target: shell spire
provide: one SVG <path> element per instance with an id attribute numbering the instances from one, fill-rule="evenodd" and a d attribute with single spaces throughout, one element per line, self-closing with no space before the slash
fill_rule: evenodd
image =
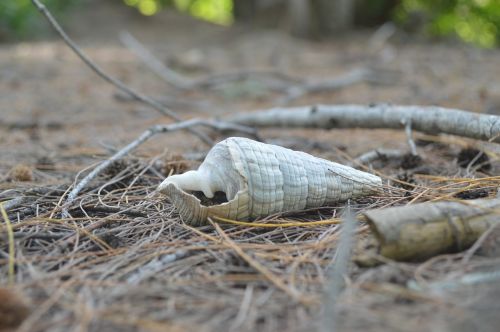
<path id="1" fill-rule="evenodd" d="M 278 146 L 258 142 L 245 138 L 231 137 L 215 145 L 197 170 L 167 177 L 159 186 L 158 190 L 166 195 L 171 201 L 185 221 L 194 224 L 203 224 L 210 215 L 239 220 L 250 220 L 281 212 L 294 211 L 324 206 L 373 193 L 381 187 L 382 182 L 379 177 L 356 169 L 313 156 L 303 152 L 295 151 Z M 227 201 L 218 203 L 215 199 L 220 192 L 224 193 Z M 197 192 L 202 192 L 207 199 L 200 200 L 197 196 Z"/>

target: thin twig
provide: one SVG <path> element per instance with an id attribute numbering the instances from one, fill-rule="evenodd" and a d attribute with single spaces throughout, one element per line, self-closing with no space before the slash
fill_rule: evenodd
<path id="1" fill-rule="evenodd" d="M 405 152 L 400 150 L 392 149 L 384 149 L 380 148 L 382 149 L 377 149 L 366 152 L 359 156 L 354 160 L 354 164 L 358 165 L 361 164 L 366 165 L 371 163 L 377 160 L 383 160 L 388 159 L 386 160 L 402 158 L 405 154 Z"/>
<path id="2" fill-rule="evenodd" d="M 197 126 L 205 126 L 213 128 L 220 131 L 227 130 L 232 130 L 241 131 L 250 134 L 255 134 L 255 130 L 241 125 L 210 120 L 197 119 L 189 120 L 168 125 L 157 125 L 150 128 L 143 133 L 136 139 L 123 148 L 121 149 L 108 159 L 101 163 L 78 183 L 75 186 L 67 196 L 67 198 L 62 210 L 62 214 L 63 218 L 69 218 L 68 207 L 73 203 L 80 192 L 99 174 L 109 167 L 115 161 L 123 157 L 156 134 L 176 131 Z"/>
<path id="3" fill-rule="evenodd" d="M 412 128 L 411 119 L 406 119 L 402 122 L 405 126 L 405 133 L 407 138 L 407 142 L 410 148 L 410 151 L 411 155 L 416 156 L 418 155 L 415 142 L 414 141 L 412 137 Z"/>
<path id="4" fill-rule="evenodd" d="M 94 63 L 66 33 L 52 15 L 45 5 L 38 0 L 32 0 L 32 2 L 37 9 L 45 16 L 47 20 L 64 41 L 75 53 L 80 59 L 104 80 L 113 85 L 133 98 L 150 106 L 162 114 L 167 116 L 179 122 L 182 120 L 176 113 L 160 104 L 156 101 L 134 90 L 119 80 L 109 75 L 98 65 Z M 208 136 L 201 132 L 194 131 L 192 128 L 187 128 L 190 132 L 198 137 L 203 141 L 209 145 L 213 145 L 213 141 Z"/>
<path id="5" fill-rule="evenodd" d="M 143 61 L 143 63 L 147 66 L 163 80 L 174 87 L 181 89 L 190 89 L 207 88 L 235 81 L 240 81 L 252 77 L 260 78 L 265 77 L 271 77 L 283 83 L 279 86 L 288 87 L 292 84 L 298 84 L 302 82 L 300 78 L 295 78 L 278 71 L 252 70 L 241 70 L 236 72 L 218 73 L 197 79 L 191 79 L 180 74 L 168 67 L 154 56 L 145 46 L 128 32 L 124 30 L 120 35 L 120 39 L 123 44 Z"/>
<path id="6" fill-rule="evenodd" d="M 16 198 L 3 202 L 2 201 L 3 207 L 7 212 L 10 210 L 12 210 L 18 207 L 28 200 L 29 199 L 25 196 L 21 196 Z"/>
<path id="7" fill-rule="evenodd" d="M 194 82 L 187 78 L 182 76 L 173 70 L 172 70 L 166 66 L 154 56 L 153 56 L 151 52 L 127 31 L 122 31 L 119 36 L 120 40 L 127 48 L 133 52 L 155 73 L 162 79 L 169 84 L 179 89 L 188 89 L 192 87 Z"/>
<path id="8" fill-rule="evenodd" d="M 185 257 L 190 253 L 188 251 L 181 249 L 171 254 L 162 255 L 161 257 L 157 257 L 146 264 L 142 266 L 135 271 L 129 276 L 127 277 L 126 282 L 129 284 L 136 285 L 140 283 L 141 281 L 151 277 L 166 268 L 167 265 Z"/>
<path id="9" fill-rule="evenodd" d="M 331 79 L 316 81 L 311 81 L 291 86 L 285 90 L 286 95 L 278 101 L 278 105 L 285 105 L 307 94 L 325 91 L 333 91 L 337 90 L 366 81 L 370 81 L 372 78 L 372 72 L 365 68 L 357 69 L 353 70 L 342 76 Z"/>
<path id="10" fill-rule="evenodd" d="M 481 246 L 494 230 L 498 227 L 499 227 L 499 224 L 492 224 L 477 240 L 465 253 L 463 257 L 461 262 L 463 265 L 467 264 L 473 255 L 479 250 Z"/>

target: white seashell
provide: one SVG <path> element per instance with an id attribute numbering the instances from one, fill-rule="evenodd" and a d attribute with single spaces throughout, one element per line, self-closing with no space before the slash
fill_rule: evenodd
<path id="1" fill-rule="evenodd" d="M 203 162 L 196 171 L 189 171 L 183 174 L 170 176 L 161 183 L 158 190 L 168 196 L 184 221 L 194 224 L 204 223 L 210 215 L 237 220 L 249 220 L 281 212 L 294 211 L 323 206 L 372 193 L 382 186 L 382 180 L 374 175 L 316 157 L 300 151 L 295 151 L 278 146 L 261 143 L 246 138 L 232 137 L 217 144 L 211 149 Z M 225 192 L 228 202 L 216 205 L 206 206 L 191 192 L 200 190 L 207 198 L 213 198 L 216 192 Z"/>

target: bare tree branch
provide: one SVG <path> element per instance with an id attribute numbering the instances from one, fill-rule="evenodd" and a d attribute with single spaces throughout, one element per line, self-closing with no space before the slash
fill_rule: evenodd
<path id="1" fill-rule="evenodd" d="M 166 66 L 153 55 L 150 51 L 128 32 L 122 31 L 119 36 L 122 43 L 137 56 L 155 73 L 162 79 L 169 84 L 179 89 L 190 89 L 193 85 L 193 81 L 177 73 Z"/>
<path id="2" fill-rule="evenodd" d="M 362 154 L 355 159 L 355 164 L 360 164 L 367 165 L 377 160 L 384 159 L 399 159 L 404 156 L 406 152 L 400 150 L 392 149 L 385 149 L 379 148 L 381 149 L 375 149 Z"/>
<path id="3" fill-rule="evenodd" d="M 413 131 L 414 130 L 429 134 L 448 134 L 494 142 L 500 142 L 500 116 L 480 114 L 465 111 L 434 106 L 399 106 L 383 104 L 379 105 L 323 105 L 288 108 L 276 108 L 262 111 L 241 113 L 229 116 L 224 120 L 253 127 L 284 127 L 332 129 L 336 128 L 399 129 L 404 129 L 403 121 L 411 121 Z"/>

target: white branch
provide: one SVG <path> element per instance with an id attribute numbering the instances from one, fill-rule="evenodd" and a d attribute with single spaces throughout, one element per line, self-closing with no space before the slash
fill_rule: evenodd
<path id="1" fill-rule="evenodd" d="M 224 120 L 253 127 L 283 127 L 331 129 L 338 128 L 360 128 L 375 129 L 379 128 L 392 129 L 403 129 L 405 121 L 411 121 L 412 129 L 421 132 L 429 134 L 448 134 L 471 138 L 496 142 L 500 142 L 500 116 L 480 114 L 465 111 L 434 106 L 409 106 L 375 105 L 368 106 L 362 105 L 319 105 L 312 106 L 289 108 L 276 108 L 262 111 L 241 113 L 229 116 Z"/>

